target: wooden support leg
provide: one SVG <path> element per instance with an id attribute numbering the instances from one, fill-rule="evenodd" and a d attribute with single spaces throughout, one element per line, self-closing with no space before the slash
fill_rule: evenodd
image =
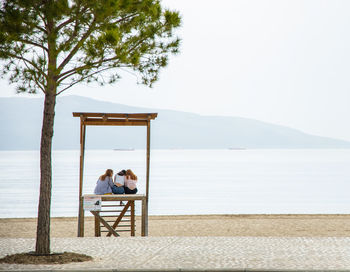
<path id="1" fill-rule="evenodd" d="M 131 203 L 131 236 L 135 236 L 135 203 L 134 201 L 130 201 Z"/>
<path id="2" fill-rule="evenodd" d="M 141 223 L 141 236 L 147 236 L 146 229 L 146 198 L 143 198 L 142 201 L 142 206 Z"/>
<path id="3" fill-rule="evenodd" d="M 79 206 L 78 223 L 78 237 L 84 237 L 84 222 L 85 216 L 83 206 L 83 197 L 80 197 L 79 200 Z"/>
<path id="4" fill-rule="evenodd" d="M 94 216 L 95 220 L 95 237 L 100 237 L 101 235 L 100 223 L 99 216 Z M 96 213 L 99 215 L 99 212 Z"/>
<path id="5" fill-rule="evenodd" d="M 78 218 L 79 216 L 78 223 L 78 237 L 84 237 L 84 218 L 83 199 L 82 193 L 83 191 L 83 181 L 84 163 L 85 145 L 85 141 L 86 127 L 83 123 L 84 121 L 82 116 L 81 115 L 80 132 L 80 164 L 79 185 L 79 213 Z"/>

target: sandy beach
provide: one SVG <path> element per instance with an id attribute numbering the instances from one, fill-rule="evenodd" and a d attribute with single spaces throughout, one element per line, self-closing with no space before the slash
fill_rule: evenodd
<path id="1" fill-rule="evenodd" d="M 40 270 L 44 271 L 65 269 L 70 270 L 99 269 L 105 271 L 132 271 L 136 269 L 151 271 L 163 271 L 168 268 L 173 271 L 190 270 L 207 271 L 211 269 L 239 269 L 243 271 L 260 269 L 265 270 L 273 269 L 302 270 L 318 269 L 323 271 L 332 270 L 350 271 L 349 251 L 350 247 L 350 215 L 285 215 L 197 215 L 175 216 L 149 216 L 149 238 L 140 237 L 140 217 L 137 217 L 136 232 L 136 237 L 129 239 L 130 232 L 120 233 L 122 237 L 94 237 L 94 219 L 86 216 L 85 233 L 85 239 L 77 238 L 77 217 L 52 218 L 51 231 L 51 247 L 54 252 L 61 252 L 65 251 L 85 254 L 93 257 L 93 261 L 81 263 L 71 263 L 59 265 L 40 265 L 0 264 L 0 270 Z M 17 253 L 33 251 L 35 243 L 36 223 L 36 218 L 0 219 L 0 255 L 4 256 L 10 253 Z M 129 258 L 132 251 L 135 258 Z"/>
<path id="2" fill-rule="evenodd" d="M 350 237 L 350 215 L 294 215 L 197 215 L 175 216 L 149 216 L 149 236 L 155 237 L 166 236 L 246 236 L 269 237 Z M 10 218 L 8 219 L 0 219 L 0 237 L 15 238 L 34 238 L 36 234 L 36 218 Z M 77 237 L 77 217 L 57 217 L 51 219 L 51 237 Z M 93 217 L 85 217 L 85 237 L 94 237 L 94 222 Z M 140 236 L 140 217 L 137 217 L 136 232 L 136 236 Z M 129 236 L 131 233 L 121 233 L 121 236 Z"/>

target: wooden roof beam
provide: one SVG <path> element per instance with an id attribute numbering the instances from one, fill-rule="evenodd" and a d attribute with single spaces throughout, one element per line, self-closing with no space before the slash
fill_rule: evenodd
<path id="1" fill-rule="evenodd" d="M 110 118 L 116 118 L 128 120 L 134 119 L 151 120 L 155 119 L 156 118 L 158 114 L 156 113 L 105 113 L 87 112 L 73 112 L 73 117 L 81 117 L 81 116 L 86 118 L 90 117 L 101 118 L 101 119 L 105 118 L 109 119 Z"/>
<path id="2" fill-rule="evenodd" d="M 83 122 L 84 125 L 97 126 L 147 126 L 148 121 L 144 120 L 131 120 L 127 121 L 123 119 L 107 119 L 105 120 L 97 118 L 86 118 Z"/>

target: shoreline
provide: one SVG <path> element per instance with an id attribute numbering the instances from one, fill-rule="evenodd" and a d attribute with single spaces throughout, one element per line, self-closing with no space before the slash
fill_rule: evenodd
<path id="1" fill-rule="evenodd" d="M 294 217 L 292 216 L 299 217 L 326 217 L 333 216 L 337 217 L 339 216 L 350 217 L 350 213 L 310 213 L 300 214 L 286 213 L 280 214 L 282 213 L 271 214 L 265 213 L 267 214 L 255 214 L 251 213 L 253 214 L 194 214 L 162 215 L 149 215 L 149 218 L 153 217 L 154 218 L 164 218 L 169 217 L 173 218 L 182 217 L 184 218 L 189 217 L 241 217 L 275 217 L 273 216 L 280 217 Z M 0 220 L 19 219 L 35 219 L 38 217 L 0 217 Z M 74 218 L 79 218 L 76 216 L 51 216 L 51 218 L 62 219 L 69 218 L 73 219 Z M 85 217 L 94 217 L 91 215 L 87 215 L 86 213 Z"/>
<path id="2" fill-rule="evenodd" d="M 350 214 L 221 214 L 215 214 L 211 215 L 153 215 L 149 216 L 149 236 L 157 237 L 162 236 L 249 236 L 272 237 L 297 237 L 301 236 L 314 237 L 350 237 Z M 32 238 L 36 237 L 36 218 L 0 218 L 0 237 L 13 238 Z M 51 237 L 77 237 L 77 217 L 51 217 Z M 91 216 L 85 216 L 85 237 L 94 237 L 94 218 Z M 136 236 L 140 236 L 140 216 L 136 216 Z M 125 232 L 120 235 L 128 238 L 131 233 Z"/>

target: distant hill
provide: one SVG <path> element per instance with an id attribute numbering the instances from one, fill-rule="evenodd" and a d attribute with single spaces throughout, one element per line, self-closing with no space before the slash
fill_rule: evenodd
<path id="1" fill-rule="evenodd" d="M 56 112 L 53 149 L 79 149 L 79 118 L 72 118 L 72 112 L 124 112 L 128 113 L 139 112 L 158 112 L 158 118 L 152 122 L 151 148 L 177 148 L 200 149 L 245 148 L 350 148 L 350 142 L 329 138 L 310 135 L 291 128 L 267 123 L 251 119 L 235 117 L 203 116 L 197 114 L 168 110 L 149 109 L 134 107 L 76 96 L 64 96 L 58 98 Z M 43 99 L 35 98 L 0 98 L 0 150 L 38 150 L 40 145 L 41 125 L 43 106 Z M 95 149 L 136 148 L 145 148 L 146 142 L 146 129 L 142 127 L 88 127 L 86 148 Z"/>

